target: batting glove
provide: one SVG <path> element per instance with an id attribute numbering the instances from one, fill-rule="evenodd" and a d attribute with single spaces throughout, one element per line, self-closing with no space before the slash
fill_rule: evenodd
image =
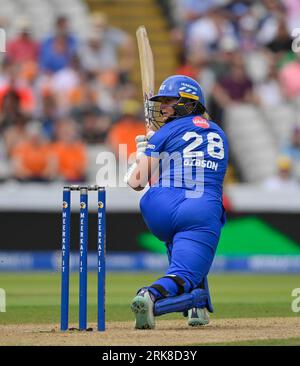
<path id="1" fill-rule="evenodd" d="M 155 132 L 153 131 L 149 131 L 146 136 L 144 135 L 140 135 L 136 136 L 135 140 L 136 144 L 136 146 L 137 156 L 138 156 L 144 153 L 147 147 L 149 139 L 152 137 Z"/>
<path id="2" fill-rule="evenodd" d="M 152 137 L 155 132 L 153 131 L 149 131 L 146 136 L 144 135 L 137 135 L 135 139 L 136 145 L 136 157 L 138 160 L 140 156 L 144 153 L 146 149 L 148 144 L 148 140 Z M 137 166 L 137 162 L 134 162 L 129 168 L 127 172 L 124 177 L 124 181 L 127 185 L 133 172 Z"/>

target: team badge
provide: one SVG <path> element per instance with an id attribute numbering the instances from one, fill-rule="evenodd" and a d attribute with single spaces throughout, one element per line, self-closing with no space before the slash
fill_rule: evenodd
<path id="1" fill-rule="evenodd" d="M 207 120 L 200 116 L 195 116 L 197 117 L 194 117 L 192 121 L 193 121 L 194 124 L 198 127 L 205 128 L 209 128 L 210 125 L 209 124 Z"/>

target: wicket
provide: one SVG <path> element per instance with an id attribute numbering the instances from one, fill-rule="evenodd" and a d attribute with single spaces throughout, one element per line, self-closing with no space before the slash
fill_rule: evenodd
<path id="1" fill-rule="evenodd" d="M 88 195 L 89 191 L 98 191 L 97 224 L 97 269 L 98 275 L 97 298 L 98 308 L 97 327 L 98 331 L 105 331 L 105 267 L 106 223 L 106 193 L 104 187 L 94 186 L 84 186 L 72 185 L 64 187 L 63 192 L 62 223 L 62 253 L 61 276 L 61 330 L 64 331 L 68 330 L 69 316 L 69 300 L 70 254 L 70 240 L 71 218 L 71 191 L 80 191 L 80 228 L 79 233 L 80 237 L 79 242 L 79 330 L 90 330 L 87 327 L 87 300 L 88 246 Z"/>

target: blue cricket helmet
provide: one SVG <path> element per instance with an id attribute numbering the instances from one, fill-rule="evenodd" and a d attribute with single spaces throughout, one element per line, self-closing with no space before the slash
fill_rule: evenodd
<path id="1" fill-rule="evenodd" d="M 181 75 L 175 75 L 169 77 L 163 81 L 158 91 L 158 93 L 149 99 L 151 101 L 160 102 L 162 97 L 175 98 L 181 98 L 196 101 L 201 104 L 201 105 L 205 110 L 205 101 L 202 89 L 201 88 L 197 81 L 187 76 Z"/>

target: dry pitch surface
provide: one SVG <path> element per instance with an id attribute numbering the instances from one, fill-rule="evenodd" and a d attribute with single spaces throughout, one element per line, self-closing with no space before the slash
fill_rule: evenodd
<path id="1" fill-rule="evenodd" d="M 10 325 L 0 326 L 0 345 L 70 345 L 77 346 L 81 345 L 114 346 L 142 346 L 195 345 L 209 343 L 231 342 L 247 340 L 283 339 L 296 337 L 300 337 L 300 317 L 293 317 L 287 318 L 276 317 L 272 318 L 252 318 L 230 319 L 220 319 L 212 320 L 210 324 L 206 326 L 198 328 L 187 327 L 185 321 L 169 320 L 158 320 L 155 330 L 133 330 L 133 322 L 108 322 L 106 332 L 87 332 L 69 331 L 64 333 L 60 332 L 58 326 L 32 324 L 16 325 Z M 95 328 L 95 323 L 91 325 Z"/>

